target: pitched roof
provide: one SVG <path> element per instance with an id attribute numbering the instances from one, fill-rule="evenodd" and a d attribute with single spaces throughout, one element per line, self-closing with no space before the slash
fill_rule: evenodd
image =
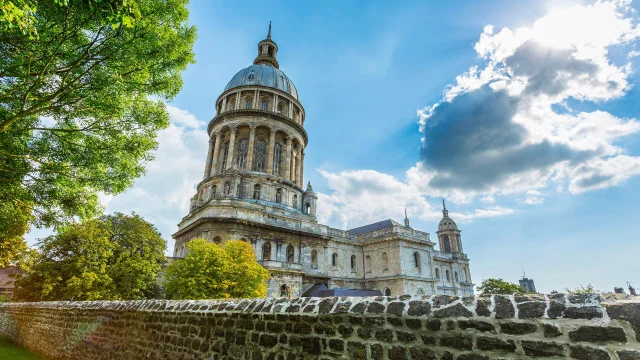
<path id="1" fill-rule="evenodd" d="M 358 235 L 392 227 L 399 224 L 392 220 L 388 219 L 382 221 L 366 225 L 348 230 L 347 232 Z"/>

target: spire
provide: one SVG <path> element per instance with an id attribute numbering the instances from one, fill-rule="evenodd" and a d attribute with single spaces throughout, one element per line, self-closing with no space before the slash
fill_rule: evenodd
<path id="1" fill-rule="evenodd" d="M 404 221 L 405 227 L 410 227 L 409 219 L 408 219 L 406 207 L 405 208 L 405 217 Z"/>
<path id="2" fill-rule="evenodd" d="M 271 22 L 270 20 L 269 26 L 267 39 L 271 39 L 271 30 L 272 24 L 271 26 Z"/>
<path id="3" fill-rule="evenodd" d="M 443 205 L 443 211 L 442 209 L 443 217 L 448 217 L 448 210 L 446 208 L 445 202 L 443 197 L 442 201 Z"/>
<path id="4" fill-rule="evenodd" d="M 263 40 L 259 42 L 258 47 L 258 55 L 255 59 L 253 63 L 254 65 L 263 64 L 271 66 L 279 69 L 279 65 L 276 59 L 278 49 L 277 44 L 271 39 L 272 24 L 270 20 L 269 24 L 268 33 L 267 37 Z"/>

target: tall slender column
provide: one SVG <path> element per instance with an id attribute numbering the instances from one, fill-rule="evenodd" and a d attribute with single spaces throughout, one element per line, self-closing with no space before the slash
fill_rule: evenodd
<path id="1" fill-rule="evenodd" d="M 238 91 L 236 97 L 236 103 L 234 107 L 234 109 L 240 109 L 240 99 L 241 101 L 240 97 L 241 91 Z"/>
<path id="2" fill-rule="evenodd" d="M 212 155 L 214 144 L 214 139 L 210 138 L 209 141 L 209 145 L 208 150 L 206 163 L 204 173 L 204 179 L 208 178 L 210 175 L 212 159 L 213 153 Z"/>
<path id="3" fill-rule="evenodd" d="M 253 169 L 254 146 L 255 132 L 256 126 L 251 126 L 249 141 L 247 160 L 246 169 L 248 171 L 252 171 Z"/>
<path id="4" fill-rule="evenodd" d="M 293 119 L 293 106 L 294 108 L 293 102 L 289 101 L 288 114 L 288 118 Z"/>
<path id="5" fill-rule="evenodd" d="M 254 109 L 258 109 L 259 107 L 259 93 L 257 89 L 256 89 L 254 93 L 254 100 L 252 108 Z"/>
<path id="6" fill-rule="evenodd" d="M 273 107 L 272 111 L 274 112 L 277 112 L 277 107 L 278 95 L 276 94 L 274 94 L 273 103 Z"/>
<path id="7" fill-rule="evenodd" d="M 301 146 L 300 149 L 300 175 L 298 175 L 298 183 L 300 187 L 303 187 L 304 185 L 303 176 L 304 178 L 304 150 Z"/>
<path id="8" fill-rule="evenodd" d="M 226 112 L 227 109 L 226 108 L 227 97 L 225 97 L 222 102 L 222 109 L 221 109 L 222 111 L 220 112 Z"/>
<path id="9" fill-rule="evenodd" d="M 297 161 L 297 151 L 294 150 L 292 153 L 291 166 L 291 181 L 294 181 L 292 182 L 297 183 L 297 170 L 296 168 L 297 164 L 296 159 Z"/>
<path id="10" fill-rule="evenodd" d="M 226 169 L 228 169 L 232 167 L 234 156 L 235 135 L 236 135 L 237 128 L 233 127 L 235 128 L 231 128 L 231 132 L 229 144 L 229 150 L 227 159 L 226 164 Z"/>
<path id="11" fill-rule="evenodd" d="M 304 158 L 304 154 L 302 146 L 300 146 L 299 151 L 300 154 L 299 157 L 298 171 L 297 180 L 298 186 L 302 187 L 303 185 L 303 170 Z"/>
<path id="12" fill-rule="evenodd" d="M 274 129 L 270 129 L 270 138 L 268 150 L 267 169 L 267 173 L 269 174 L 273 174 L 273 166 L 274 156 L 275 140 L 276 130 Z"/>
<path id="13" fill-rule="evenodd" d="M 212 164 L 209 175 L 212 176 L 216 174 L 217 172 L 219 153 L 220 144 L 221 140 L 221 133 L 219 132 L 215 134 L 215 141 L 213 155 Z"/>
<path id="14" fill-rule="evenodd" d="M 291 179 L 290 174 L 291 163 L 292 145 L 292 140 L 289 136 L 286 140 L 286 150 L 285 159 L 284 164 L 285 162 L 284 176 L 283 176 L 286 180 L 290 180 Z"/>

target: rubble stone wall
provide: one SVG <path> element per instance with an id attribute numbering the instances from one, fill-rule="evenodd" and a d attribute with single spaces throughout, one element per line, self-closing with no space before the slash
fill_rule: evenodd
<path id="1" fill-rule="evenodd" d="M 640 360 L 640 301 L 628 300 L 605 301 L 598 295 L 553 295 L 477 296 L 453 297 L 442 295 L 428 297 L 318 298 L 189 301 L 53 302 L 0 304 L 0 334 L 50 359 L 256 359 L 418 359 L 467 360 L 552 358 Z"/>

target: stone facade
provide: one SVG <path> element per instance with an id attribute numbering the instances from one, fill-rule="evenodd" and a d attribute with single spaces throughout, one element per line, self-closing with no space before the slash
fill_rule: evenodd
<path id="1" fill-rule="evenodd" d="M 0 304 L 0 335 L 54 360 L 79 359 L 253 359 L 388 359 L 393 360 L 418 359 L 458 360 L 521 359 L 638 360 L 640 356 L 640 300 L 604 301 L 597 295 L 536 295 L 506 296 L 402 296 L 398 297 L 262 299 L 193 301 L 55 302 Z"/>
<path id="2" fill-rule="evenodd" d="M 253 65 L 242 70 L 234 76 L 216 102 L 217 113 L 208 126 L 210 141 L 203 179 L 197 186 L 197 192 L 191 199 L 190 212 L 178 225 L 179 230 L 173 235 L 175 242 L 174 257 L 183 257 L 186 252 L 186 243 L 197 237 L 220 243 L 229 240 L 243 240 L 251 243 L 261 264 L 270 271 L 269 296 L 299 296 L 315 283 L 322 283 L 331 288 L 339 287 L 381 291 L 385 295 L 416 294 L 441 294 L 460 295 L 473 294 L 468 257 L 463 253 L 460 232 L 445 208 L 438 233 L 441 251 L 436 251 L 428 233 L 412 229 L 407 218 L 404 225 L 388 220 L 346 231 L 319 224 L 316 217 L 317 197 L 309 183 L 303 190 L 305 148 L 309 139 L 304 128 L 306 115 L 295 86 L 280 69 L 276 59 L 278 48 L 269 31 L 267 38 L 259 43 L 257 56 Z"/>

